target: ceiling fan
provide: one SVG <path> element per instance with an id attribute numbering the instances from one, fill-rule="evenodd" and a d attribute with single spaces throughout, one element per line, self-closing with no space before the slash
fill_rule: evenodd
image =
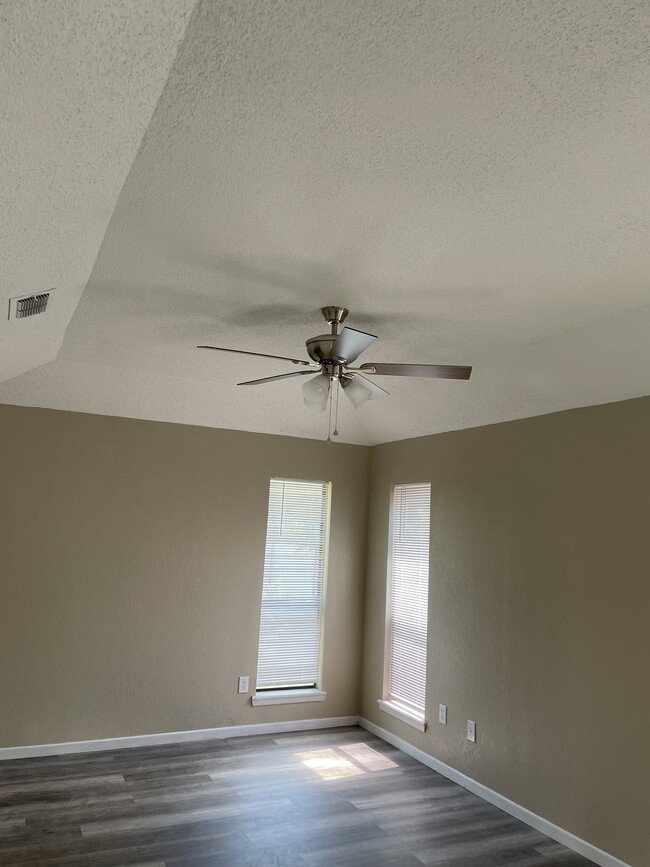
<path id="1" fill-rule="evenodd" d="M 389 393 L 365 375 L 412 376 L 464 380 L 470 379 L 472 367 L 467 366 L 365 362 L 358 367 L 349 367 L 355 360 L 377 340 L 377 336 L 345 326 L 340 329 L 348 314 L 347 308 L 339 306 L 327 306 L 322 308 L 323 317 L 331 327 L 331 333 L 319 335 L 306 340 L 306 348 L 311 361 L 244 350 L 202 345 L 196 348 L 228 352 L 286 361 L 307 369 L 242 382 L 237 385 L 258 385 L 289 378 L 304 376 L 312 377 L 303 384 L 302 392 L 305 405 L 316 411 L 325 411 L 332 394 L 334 384 L 341 387 L 356 409 L 362 406 L 366 401 L 382 397 Z"/>

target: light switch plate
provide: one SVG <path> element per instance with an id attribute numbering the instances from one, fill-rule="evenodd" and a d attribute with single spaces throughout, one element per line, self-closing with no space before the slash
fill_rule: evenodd
<path id="1" fill-rule="evenodd" d="M 477 742 L 476 741 L 476 723 L 471 720 L 467 720 L 467 740 L 473 743 Z"/>

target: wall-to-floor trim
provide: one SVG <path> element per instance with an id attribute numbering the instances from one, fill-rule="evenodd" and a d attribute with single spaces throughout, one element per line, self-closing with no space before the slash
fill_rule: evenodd
<path id="1" fill-rule="evenodd" d="M 507 798 L 412 745 L 407 741 L 362 717 L 345 716 L 337 717 L 254 724 L 213 728 L 51 744 L 0 748 L 0 761 L 7 760 L 100 751 L 236 737 L 321 729 L 358 725 L 466 789 L 551 838 L 589 859 L 601 867 L 631 867 L 629 865 Z"/>
<path id="2" fill-rule="evenodd" d="M 593 845 L 510 800 L 504 796 L 449 766 L 387 730 L 362 717 L 358 721 L 360 726 L 471 792 L 516 818 L 581 855 L 589 859 L 601 867 L 631 867 L 629 865 Z"/>
<path id="3" fill-rule="evenodd" d="M 300 720 L 232 726 L 174 732 L 148 734 L 132 736 L 61 743 L 0 748 L 0 760 L 8 760 L 100 751 L 196 741 L 268 734 L 296 731 L 314 730 L 345 726 L 353 726 L 358 724 L 358 716 L 336 717 Z"/>

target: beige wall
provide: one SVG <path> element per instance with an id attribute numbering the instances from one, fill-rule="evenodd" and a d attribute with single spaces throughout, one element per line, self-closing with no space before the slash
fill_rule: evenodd
<path id="1" fill-rule="evenodd" d="M 359 709 L 363 582 L 368 460 L 368 449 L 305 440 L 0 405 L 0 746 L 45 743 L 301 718 L 356 714 Z M 324 666 L 325 703 L 257 708 L 237 692 L 237 675 L 255 677 L 269 478 L 273 476 L 332 480 L 332 516 Z"/>
<path id="2" fill-rule="evenodd" d="M 650 398 L 378 446 L 372 452 L 364 679 L 362 715 L 491 788 L 636 867 L 650 864 L 650 752 L 647 745 L 650 713 Z M 432 482 L 430 598 L 427 703 L 428 730 L 422 734 L 377 709 L 382 687 L 388 511 L 391 484 L 410 481 Z M 464 738 L 467 717 L 477 722 L 477 743 L 472 745 Z M 437 724 L 438 703 L 448 705 L 448 727 Z"/>
<path id="3" fill-rule="evenodd" d="M 648 738 L 650 663 L 650 398 L 363 449 L 304 440 L 0 405 L 0 747 L 290 719 L 355 714 L 362 714 L 472 777 L 636 867 L 650 863 L 647 816 L 650 803 Z M 255 708 L 235 691 L 238 674 L 255 675 L 268 485 L 272 475 L 332 480 L 333 508 L 325 664 L 326 703 Z M 377 710 L 382 681 L 388 505 L 393 482 L 432 481 L 431 585 L 427 732 L 423 735 Z M 368 489 L 370 506 L 363 687 L 360 670 Z M 464 740 L 465 719 L 477 721 L 477 745 Z M 448 727 L 436 723 L 439 702 L 448 704 Z"/>

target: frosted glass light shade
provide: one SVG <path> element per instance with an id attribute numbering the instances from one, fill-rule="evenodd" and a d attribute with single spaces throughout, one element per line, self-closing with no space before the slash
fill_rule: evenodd
<path id="1" fill-rule="evenodd" d="M 350 400 L 356 409 L 360 408 L 362 405 L 372 397 L 372 390 L 369 388 L 358 379 L 356 378 L 349 380 L 343 380 L 342 382 L 344 393 Z"/>
<path id="2" fill-rule="evenodd" d="M 304 383 L 302 387 L 303 400 L 306 406 L 315 411 L 323 412 L 326 408 L 329 395 L 330 385 L 330 377 L 325 374 L 318 374 Z"/>

